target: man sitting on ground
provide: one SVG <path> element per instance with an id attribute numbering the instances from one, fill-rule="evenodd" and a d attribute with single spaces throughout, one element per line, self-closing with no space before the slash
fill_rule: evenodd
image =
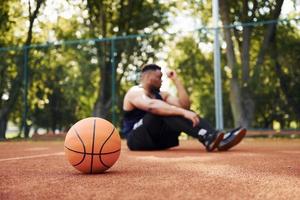
<path id="1" fill-rule="evenodd" d="M 240 142 L 246 134 L 246 129 L 242 128 L 237 128 L 227 133 L 214 129 L 205 119 L 201 118 L 194 112 L 190 110 L 190 101 L 187 93 L 183 85 L 178 78 L 175 71 L 170 71 L 166 74 L 173 82 L 177 88 L 178 97 L 171 96 L 168 92 L 160 91 L 162 80 L 162 76 L 161 67 L 154 64 L 148 64 L 143 66 L 141 74 L 141 81 L 140 85 L 134 86 L 128 90 L 124 98 L 123 106 L 124 114 L 123 128 L 122 132 L 127 137 L 127 144 L 130 150 L 160 150 L 169 148 L 179 145 L 178 137 L 182 131 L 193 137 L 198 139 L 205 147 L 208 152 L 218 149 L 222 151 L 228 150 Z"/>

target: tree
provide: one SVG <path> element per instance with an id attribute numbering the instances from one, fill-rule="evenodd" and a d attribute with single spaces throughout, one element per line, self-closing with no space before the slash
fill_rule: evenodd
<path id="1" fill-rule="evenodd" d="M 14 80 L 11 80 L 11 83 L 5 92 L 8 97 L 9 98 L 4 100 L 6 101 L 1 102 L 0 115 L 0 139 L 5 139 L 5 135 L 7 124 L 9 117 L 10 113 L 12 112 L 15 105 L 19 97 L 21 91 L 23 76 L 24 78 L 24 68 L 20 67 L 23 64 L 21 59 L 19 59 L 17 64 L 17 68 L 16 74 L 17 74 L 14 78 Z M 32 7 L 31 2 L 30 0 L 28 2 L 28 16 L 29 26 L 28 28 L 26 40 L 24 42 L 24 50 L 21 55 L 28 58 L 29 53 L 29 49 L 28 48 L 32 41 L 33 32 L 32 34 L 32 32 L 34 23 L 39 13 L 40 8 L 44 2 L 46 0 L 36 0 L 35 3 L 35 7 L 32 11 Z M 28 137 L 28 127 L 24 121 L 25 127 L 25 137 Z M 13 9 L 11 8 L 7 8 L 8 4 L 8 2 L 3 7 L 7 6 L 6 7 L 6 9 Z"/>
<path id="2" fill-rule="evenodd" d="M 295 114 L 287 117 L 296 121 L 300 118 L 300 104 L 299 106 L 300 97 L 299 93 L 300 87 L 300 81 L 299 77 L 300 75 L 300 71 L 298 65 L 300 58 L 299 54 L 300 50 L 300 40 L 299 29 L 289 23 L 284 26 L 283 25 L 276 27 L 276 28 L 271 37 L 271 41 L 269 54 L 272 61 L 272 66 L 279 81 L 279 88 L 280 88 L 285 100 L 285 106 L 282 107 L 283 110 L 289 109 L 289 113 Z M 299 127 L 299 120 L 298 125 Z"/>
<path id="3" fill-rule="evenodd" d="M 8 95 L 6 90 L 8 89 L 8 81 L 6 77 L 7 73 L 8 74 L 5 61 L 1 59 L 0 64 L 0 94 L 1 99 L 0 100 L 0 140 L 5 139 L 5 134 L 7 126 L 8 116 L 8 112 L 6 106 L 8 106 L 7 101 Z M 2 47 L 5 45 L 7 38 L 7 34 L 4 33 L 7 33 L 12 27 L 12 23 L 10 19 L 9 12 L 10 8 L 9 5 L 9 1 L 3 1 L 0 6 L 0 22 L 1 20 L 0 28 L 0 47 Z M 5 50 L 1 51 L 1 55 L 4 55 L 4 51 Z"/>
<path id="4" fill-rule="evenodd" d="M 80 30 L 84 35 L 84 25 L 77 21 L 77 15 L 67 19 L 61 18 L 54 24 L 46 21 L 38 25 L 46 32 L 55 30 L 53 37 L 59 41 L 65 41 L 60 44 L 49 43 L 41 45 L 31 49 L 30 61 L 29 65 L 31 66 L 30 74 L 29 97 L 29 115 L 30 123 L 35 129 L 44 128 L 53 132 L 58 131 L 65 131 L 73 124 L 80 119 L 90 115 L 95 98 L 96 82 L 97 81 L 96 66 L 93 62 L 97 56 L 95 45 L 91 42 L 75 42 L 69 45 L 67 40 L 76 38 L 76 30 Z M 43 41 L 43 32 L 39 38 Z"/>
<path id="5" fill-rule="evenodd" d="M 151 2 L 139 0 L 140 1 L 122 0 L 109 1 L 105 0 L 87 0 L 87 8 L 89 12 L 89 25 L 92 38 L 93 37 L 108 38 L 116 35 L 118 36 L 136 34 L 144 34 L 147 27 L 150 31 L 149 33 L 153 32 L 158 29 L 163 29 L 167 24 L 166 7 L 160 4 L 158 0 Z M 135 39 L 130 41 L 137 45 L 136 46 L 130 45 L 128 49 L 117 49 L 112 56 L 113 40 L 107 41 L 97 42 L 96 46 L 97 46 L 100 79 L 99 86 L 98 97 L 94 107 L 94 115 L 106 118 L 110 118 L 112 103 L 112 95 L 111 91 L 112 81 L 112 75 L 116 73 L 116 71 L 112 71 L 112 66 L 111 59 L 114 55 L 116 66 L 122 61 L 121 69 L 117 70 L 123 73 L 127 71 L 129 65 L 130 57 L 131 56 L 145 45 L 137 40 Z M 150 41 L 146 45 L 157 44 L 161 41 L 152 38 L 152 42 Z M 117 77 L 116 87 L 118 89 L 123 75 Z"/>
<path id="6" fill-rule="evenodd" d="M 255 63 L 251 69 L 250 55 L 251 45 L 253 41 L 253 26 L 244 26 L 240 31 L 237 27 L 231 28 L 224 28 L 225 41 L 227 46 L 226 48 L 227 62 L 232 72 L 232 77 L 230 80 L 230 101 L 234 119 L 235 125 L 241 125 L 247 127 L 251 126 L 255 111 L 255 102 L 253 98 L 253 89 L 255 86 L 260 84 L 259 75 L 259 70 L 263 64 L 268 47 L 271 43 L 271 39 L 277 25 L 275 22 L 271 24 L 267 25 L 262 36 L 258 54 Z M 247 0 L 241 1 L 229 1 L 225 0 L 220 2 L 220 7 L 221 19 L 224 26 L 227 26 L 234 23 L 235 21 L 239 21 L 243 23 L 252 22 L 256 20 L 277 20 L 280 16 L 283 0 L 257 2 L 256 0 L 251 1 Z M 251 72 L 253 69 L 253 76 L 251 76 Z M 239 78 L 239 74 L 241 74 L 241 78 Z M 238 61 L 240 60 L 240 65 Z"/>
<path id="7" fill-rule="evenodd" d="M 273 121 L 280 122 L 282 128 L 291 128 L 290 123 L 295 124 L 299 127 L 298 106 L 299 96 L 297 92 L 299 89 L 298 75 L 299 71 L 297 66 L 299 50 L 297 47 L 299 44 L 299 31 L 298 20 L 286 21 L 277 25 L 276 21 L 279 17 L 283 1 L 266 1 L 262 2 L 254 1 L 220 1 L 221 9 L 221 17 L 224 27 L 224 36 L 227 48 L 223 50 L 221 60 L 223 84 L 223 104 L 225 124 L 226 128 L 234 126 L 231 119 L 234 113 L 235 125 L 243 124 L 243 125 L 254 128 L 273 128 Z M 208 99 L 212 100 L 213 93 L 211 92 L 211 97 L 201 95 L 203 84 L 214 84 L 196 80 L 191 76 L 193 68 L 200 71 L 203 66 L 207 65 L 210 69 L 213 64 L 211 60 L 206 60 L 200 59 L 200 54 L 204 54 L 206 58 L 210 56 L 211 52 L 192 51 L 182 43 L 180 41 L 174 50 L 183 52 L 176 54 L 176 57 L 174 66 L 178 65 L 185 82 L 193 82 L 191 93 L 191 97 L 198 95 L 194 100 L 197 104 Z M 211 18 L 211 1 L 187 1 L 188 4 L 178 1 L 177 9 L 184 10 L 190 10 L 193 15 L 197 18 L 201 17 L 202 26 L 210 26 Z M 188 47 L 201 49 L 201 44 L 204 39 L 208 46 L 212 43 L 212 32 L 204 27 L 198 30 L 202 34 L 192 39 L 199 45 L 192 45 L 191 42 L 186 42 Z M 206 111 L 211 104 L 204 104 L 207 106 L 196 106 L 207 118 L 214 119 Z M 201 71 L 206 75 L 198 77 L 205 80 L 209 73 Z M 247 23 L 244 27 L 238 24 L 242 23 Z M 267 22 L 262 26 L 261 21 Z M 231 111 L 227 110 L 231 105 Z M 236 24 L 235 28 L 231 24 Z M 210 108 L 211 112 L 214 108 Z M 289 14 L 293 17 L 292 13 Z"/>

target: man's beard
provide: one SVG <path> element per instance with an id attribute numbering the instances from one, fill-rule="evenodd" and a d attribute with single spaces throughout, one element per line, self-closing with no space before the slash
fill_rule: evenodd
<path id="1" fill-rule="evenodd" d="M 153 86 L 152 85 L 150 89 L 151 93 L 155 94 L 153 93 L 159 93 L 160 91 L 160 87 Z"/>

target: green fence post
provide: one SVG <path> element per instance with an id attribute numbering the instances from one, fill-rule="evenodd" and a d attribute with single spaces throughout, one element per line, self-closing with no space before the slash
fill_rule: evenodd
<path id="1" fill-rule="evenodd" d="M 112 121 L 115 126 L 116 124 L 116 109 L 115 111 L 116 105 L 116 75 L 115 57 L 115 40 L 116 39 L 112 38 L 111 43 L 111 62 L 112 78 Z"/>
<path id="2" fill-rule="evenodd" d="M 28 91 L 28 46 L 24 46 L 23 50 L 24 52 L 24 56 L 23 73 L 23 81 L 24 89 L 23 98 L 24 106 L 23 119 L 22 129 L 24 132 L 24 138 L 25 136 L 25 135 L 27 124 L 28 105 L 27 99 Z"/>

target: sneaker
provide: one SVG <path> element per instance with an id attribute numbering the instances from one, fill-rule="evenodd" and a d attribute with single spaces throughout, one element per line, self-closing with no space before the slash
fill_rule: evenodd
<path id="1" fill-rule="evenodd" d="M 239 143 L 240 143 L 242 139 L 243 139 L 246 134 L 247 130 L 245 128 L 239 127 L 229 132 L 224 135 L 224 139 L 219 143 L 218 148 L 219 151 L 226 151 L 235 146 Z"/>
<path id="2" fill-rule="evenodd" d="M 204 141 L 203 142 L 204 146 L 206 147 L 206 151 L 210 152 L 214 150 L 217 146 L 218 148 L 219 143 L 223 140 L 224 134 L 223 132 L 216 132 L 218 133 L 213 133 L 209 134 L 209 133 L 203 136 Z"/>

